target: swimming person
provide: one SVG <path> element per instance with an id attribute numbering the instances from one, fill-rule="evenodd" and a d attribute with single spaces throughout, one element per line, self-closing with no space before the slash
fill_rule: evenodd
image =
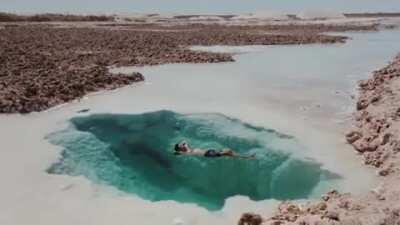
<path id="1" fill-rule="evenodd" d="M 175 145 L 174 150 L 175 150 L 174 154 L 177 155 L 201 156 L 212 158 L 221 157 L 233 157 L 245 159 L 254 159 L 255 155 L 255 154 L 248 156 L 238 155 L 237 153 L 230 149 L 214 150 L 216 149 L 208 149 L 208 150 L 196 148 L 192 148 L 184 141 L 181 142 L 176 144 Z"/>

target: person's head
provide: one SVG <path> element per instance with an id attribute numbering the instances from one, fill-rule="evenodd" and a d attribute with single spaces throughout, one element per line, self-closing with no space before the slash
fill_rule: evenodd
<path id="1" fill-rule="evenodd" d="M 183 152 L 187 152 L 189 148 L 188 144 L 186 143 L 188 142 L 182 141 L 174 145 L 175 154 L 181 154 Z"/>

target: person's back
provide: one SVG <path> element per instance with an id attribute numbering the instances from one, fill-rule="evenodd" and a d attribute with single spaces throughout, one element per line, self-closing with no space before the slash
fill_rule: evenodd
<path id="1" fill-rule="evenodd" d="M 175 145 L 175 150 L 174 154 L 177 155 L 183 155 L 202 156 L 211 158 L 227 156 L 230 157 L 235 157 L 247 159 L 252 159 L 256 155 L 248 156 L 241 156 L 237 154 L 232 150 L 230 149 L 226 149 L 220 150 L 210 149 L 206 150 L 198 148 L 190 148 L 190 146 L 184 141 L 181 142 Z"/>

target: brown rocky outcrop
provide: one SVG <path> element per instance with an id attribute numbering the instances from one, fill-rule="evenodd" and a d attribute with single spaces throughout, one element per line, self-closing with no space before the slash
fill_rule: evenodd
<path id="1" fill-rule="evenodd" d="M 350 29 L 371 29 L 361 26 L 299 25 L 281 26 L 233 26 L 211 25 L 158 26 L 151 24 L 132 24 L 128 26 L 114 23 L 112 27 L 105 26 L 80 28 L 70 27 L 57 28 L 50 24 L 21 24 L 7 24 L 0 31 L 0 113 L 26 113 L 45 110 L 53 106 L 79 98 L 91 92 L 107 89 L 113 89 L 136 82 L 145 80 L 143 76 L 137 73 L 126 75 L 112 75 L 107 71 L 108 66 L 133 66 L 153 65 L 171 63 L 213 63 L 233 61 L 232 55 L 216 53 L 192 51 L 187 48 L 192 45 L 255 45 L 330 43 L 340 43 L 345 41 L 346 37 L 320 34 L 324 31 L 333 31 Z M 269 30 L 279 31 L 283 32 L 265 33 Z M 305 28 L 308 32 L 299 32 Z"/>
<path id="2" fill-rule="evenodd" d="M 251 213 L 244 213 L 239 220 L 238 225 L 261 225 L 263 222 L 263 220 L 261 216 L 257 214 Z"/>
<path id="3" fill-rule="evenodd" d="M 365 163 L 377 167 L 382 167 L 386 165 L 395 149 L 393 140 L 399 140 L 399 136 L 396 126 L 392 126 L 398 117 L 399 109 L 393 96 L 398 94 L 397 86 L 390 84 L 400 77 L 400 55 L 391 63 L 382 69 L 375 71 L 372 78 L 359 82 L 360 92 L 359 100 L 357 106 L 356 122 L 355 130 L 349 132 L 346 136 L 348 143 L 352 144 L 357 151 L 363 154 Z M 383 170 L 377 174 L 387 176 L 391 170 Z"/>
<path id="4" fill-rule="evenodd" d="M 273 216 L 265 220 L 265 225 L 381 225 L 395 225 L 400 224 L 400 175 L 399 171 L 400 161 L 398 154 L 400 150 L 400 123 L 399 119 L 400 89 L 400 55 L 393 62 L 383 69 L 376 71 L 371 79 L 360 82 L 360 98 L 369 103 L 364 107 L 357 107 L 354 119 L 354 129 L 345 135 L 347 142 L 353 145 L 355 150 L 363 156 L 364 163 L 378 168 L 377 173 L 381 181 L 380 185 L 369 192 L 360 196 L 349 194 L 341 194 L 336 191 L 332 191 L 322 196 L 322 201 L 311 201 L 303 203 L 283 202 Z"/>

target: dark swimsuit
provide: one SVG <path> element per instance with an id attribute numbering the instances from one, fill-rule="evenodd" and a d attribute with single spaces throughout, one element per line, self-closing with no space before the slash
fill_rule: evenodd
<path id="1" fill-rule="evenodd" d="M 210 149 L 206 151 L 204 155 L 206 157 L 219 157 L 223 156 L 221 152 L 213 149 Z"/>

